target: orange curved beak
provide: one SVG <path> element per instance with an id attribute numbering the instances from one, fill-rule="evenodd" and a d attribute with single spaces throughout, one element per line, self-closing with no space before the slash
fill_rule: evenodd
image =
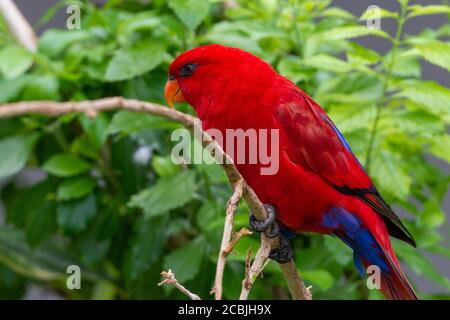
<path id="1" fill-rule="evenodd" d="M 181 90 L 181 88 L 178 83 L 176 79 L 172 79 L 174 80 L 168 80 L 165 85 L 165 98 L 168 104 L 171 108 L 174 108 L 174 102 L 184 102 L 186 101 Z"/>

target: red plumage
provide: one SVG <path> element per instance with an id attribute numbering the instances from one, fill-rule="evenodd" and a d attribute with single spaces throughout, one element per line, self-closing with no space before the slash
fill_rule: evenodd
<path id="1" fill-rule="evenodd" d="M 357 218 L 361 230 L 367 230 L 381 248 L 381 257 L 389 267 L 389 271 L 382 274 L 382 290 L 388 298 L 403 299 L 412 299 L 416 297 L 401 269 L 390 244 L 389 233 L 414 245 L 413 239 L 397 217 L 379 195 L 375 187 L 335 126 L 319 105 L 290 81 L 276 73 L 269 65 L 257 57 L 238 49 L 215 45 L 211 45 L 194 49 L 178 56 L 169 68 L 169 74 L 177 80 L 185 98 L 195 109 L 205 129 L 215 128 L 225 133 L 225 129 L 279 129 L 279 171 L 274 175 L 261 175 L 260 169 L 264 164 L 236 164 L 237 168 L 247 182 L 254 190 L 262 202 L 274 205 L 277 210 L 277 219 L 286 227 L 296 232 L 314 232 L 324 234 L 339 234 L 343 227 L 331 227 L 323 221 L 332 208 L 341 208 Z M 189 76 L 183 75 L 180 70 L 188 64 L 195 65 L 195 71 Z M 367 265 L 372 263 L 363 259 L 371 253 L 359 252 L 363 264 Z M 362 240 L 351 239 L 354 243 L 353 248 L 363 246 Z"/>

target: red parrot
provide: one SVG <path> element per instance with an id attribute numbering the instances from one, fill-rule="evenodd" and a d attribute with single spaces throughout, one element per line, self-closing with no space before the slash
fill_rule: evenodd
<path id="1" fill-rule="evenodd" d="M 262 163 L 246 164 L 235 163 L 238 170 L 266 207 L 269 215 L 268 221 L 260 222 L 251 219 L 253 227 L 259 231 L 264 231 L 273 220 L 276 211 L 276 221 L 282 234 L 308 232 L 335 235 L 353 249 L 355 264 L 361 274 L 365 274 L 365 268 L 371 265 L 378 266 L 381 274 L 381 290 L 388 299 L 418 299 L 401 268 L 390 242 L 389 235 L 415 246 L 413 237 L 381 196 L 336 126 L 316 102 L 292 82 L 279 74 L 267 63 L 254 55 L 239 49 L 213 44 L 192 49 L 178 56 L 170 65 L 164 94 L 170 106 L 175 102 L 187 102 L 195 109 L 204 130 L 217 129 L 225 135 L 226 129 L 277 129 L 279 134 L 279 170 L 273 175 L 261 175 Z M 283 255 L 276 253 L 270 256 L 280 262 L 286 262 L 286 249 Z M 223 143 L 224 151 L 230 152 Z"/>

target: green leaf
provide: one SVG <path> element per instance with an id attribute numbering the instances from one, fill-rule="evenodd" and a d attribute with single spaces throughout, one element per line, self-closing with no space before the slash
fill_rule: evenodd
<path id="1" fill-rule="evenodd" d="M 165 52 L 165 48 L 161 43 L 153 42 L 145 42 L 135 47 L 119 49 L 115 51 L 112 58 L 108 64 L 104 79 L 107 81 L 119 81 L 129 79 L 148 72 L 157 67 L 162 61 Z"/>
<path id="2" fill-rule="evenodd" d="M 13 175 L 19 172 L 25 165 L 34 146 L 39 138 L 39 134 L 35 133 L 34 134 L 24 135 L 19 135 L 6 138 L 0 140 L 0 179 Z"/>
<path id="3" fill-rule="evenodd" d="M 416 274 L 425 276 L 439 285 L 450 291 L 450 280 L 441 275 L 435 267 L 419 250 L 399 241 L 394 241 L 394 247 L 395 251 L 400 258 L 405 260 L 407 264 Z"/>
<path id="4" fill-rule="evenodd" d="M 169 221 L 169 215 L 165 215 L 136 221 L 137 229 L 136 234 L 132 240 L 132 246 L 130 251 L 128 251 L 125 264 L 125 274 L 132 280 L 139 280 L 145 272 L 152 268 L 162 253 L 166 239 L 166 232 Z"/>
<path id="5" fill-rule="evenodd" d="M 2 80 L 0 82 L 0 103 L 3 103 L 8 102 L 14 99 L 16 99 L 19 94 L 26 85 L 28 82 L 30 78 L 28 75 L 25 75 L 20 77 L 12 79 Z"/>
<path id="6" fill-rule="evenodd" d="M 343 133 L 350 132 L 363 128 L 367 128 L 367 124 L 372 122 L 375 117 L 375 106 L 373 105 L 343 104 L 345 105 L 335 105 L 331 107 L 328 113 L 331 119 L 335 122 L 338 127 Z"/>
<path id="7" fill-rule="evenodd" d="M 64 177 L 68 177 L 80 174 L 89 170 L 90 166 L 88 163 L 81 159 L 76 156 L 68 154 L 58 154 L 53 156 L 48 160 L 44 164 L 42 168 L 46 171 L 56 176 Z"/>
<path id="8" fill-rule="evenodd" d="M 434 139 L 431 145 L 429 151 L 430 149 L 431 154 L 446 161 L 450 163 L 450 135 L 446 134 L 447 135 L 438 136 Z"/>
<path id="9" fill-rule="evenodd" d="M 424 136 L 430 136 L 444 133 L 444 125 L 439 117 L 435 115 L 424 110 L 420 110 L 407 111 L 395 112 L 391 119 L 395 122 L 395 126 L 412 135 L 420 134 Z"/>
<path id="10" fill-rule="evenodd" d="M 172 161 L 170 156 L 164 157 L 158 156 L 156 155 L 152 157 L 152 159 L 151 164 L 156 173 L 161 177 L 164 177 L 172 175 L 180 171 L 181 169 L 179 165 L 177 165 Z"/>
<path id="11" fill-rule="evenodd" d="M 381 57 L 376 51 L 368 49 L 363 46 L 356 43 L 351 43 L 352 50 L 349 50 L 347 54 L 348 59 L 349 63 L 354 64 L 360 64 L 365 65 L 374 64 L 378 62 L 381 58 Z"/>
<path id="12" fill-rule="evenodd" d="M 113 134 L 119 133 L 128 134 L 140 131 L 144 129 L 172 129 L 181 128 L 181 125 L 166 119 L 162 117 L 152 115 L 129 111 L 120 111 L 115 114 L 108 128 L 108 133 Z"/>
<path id="13" fill-rule="evenodd" d="M 91 139 L 87 136 L 79 136 L 74 140 L 70 146 L 70 151 L 71 153 L 81 155 L 88 158 L 96 160 L 99 160 L 100 157 L 99 152 L 99 148 L 92 139 Z"/>
<path id="14" fill-rule="evenodd" d="M 373 155 L 372 164 L 372 172 L 375 180 L 377 181 L 377 185 L 382 193 L 387 192 L 397 197 L 397 198 L 405 200 L 408 196 L 412 181 L 411 177 L 405 172 L 404 163 L 395 155 L 386 150 L 378 150 L 380 151 Z"/>
<path id="15" fill-rule="evenodd" d="M 56 231 L 56 205 L 54 202 L 46 200 L 48 201 L 41 201 L 40 205 L 34 208 L 28 218 L 25 230 L 26 234 L 26 239 L 30 246 L 36 246 L 47 238 Z"/>
<path id="16" fill-rule="evenodd" d="M 371 35 L 375 36 L 379 36 L 385 38 L 389 38 L 388 34 L 381 30 L 368 28 L 365 26 L 346 26 L 342 27 L 339 27 L 328 30 L 321 33 L 320 36 L 321 38 L 327 40 L 325 41 L 338 40 L 349 39 L 358 37 Z"/>
<path id="17" fill-rule="evenodd" d="M 350 250 L 348 246 L 343 242 L 333 237 L 324 237 L 323 241 L 325 246 L 328 250 L 330 255 L 332 255 L 334 260 L 340 264 L 344 266 L 346 265 L 353 260 L 352 250 Z"/>
<path id="18" fill-rule="evenodd" d="M 342 27 L 337 27 L 318 33 L 314 34 L 307 39 L 305 45 L 305 56 L 308 57 L 314 54 L 320 46 L 331 41 L 343 40 L 348 39 L 364 36 L 369 36 L 369 35 L 382 37 L 385 38 L 389 38 L 389 35 L 385 32 L 381 30 L 368 28 L 365 26 L 346 26 Z"/>
<path id="19" fill-rule="evenodd" d="M 6 78 L 14 78 L 21 75 L 29 69 L 32 64 L 33 60 L 32 54 L 23 48 L 18 46 L 10 46 L 0 50 L 0 70 Z"/>
<path id="20" fill-rule="evenodd" d="M 67 278 L 66 270 L 69 265 L 78 265 L 81 267 L 83 279 L 92 281 L 101 279 L 106 280 L 105 278 L 94 273 L 85 266 L 81 265 L 78 259 L 73 258 L 68 252 L 68 248 L 64 246 L 62 242 L 57 239 L 48 240 L 36 248 L 32 248 L 26 243 L 23 231 L 8 227 L 0 227 L 0 263 L 4 264 L 21 275 L 42 281 L 53 281 L 57 280 L 66 282 Z"/>
<path id="21" fill-rule="evenodd" d="M 89 176 L 81 176 L 73 178 L 64 180 L 59 186 L 57 192 L 57 198 L 61 201 L 70 200 L 83 197 L 92 192 L 96 185 L 96 180 Z"/>
<path id="22" fill-rule="evenodd" d="M 422 43 L 415 44 L 415 46 L 424 59 L 433 64 L 435 64 L 449 71 L 450 71 L 450 43 L 434 40 L 427 40 L 426 42 Z"/>
<path id="23" fill-rule="evenodd" d="M 54 181 L 47 179 L 28 188 L 18 189 L 12 198 L 11 201 L 6 203 L 6 219 L 9 224 L 13 224 L 17 227 L 24 228 L 30 219 L 29 219 L 39 207 L 43 205 L 52 198 L 54 198 L 54 192 L 55 186 Z"/>
<path id="24" fill-rule="evenodd" d="M 29 188 L 17 190 L 17 195 L 14 196 L 13 201 L 7 208 L 7 221 L 25 230 L 27 243 L 34 247 L 39 244 L 56 230 L 56 211 L 54 198 L 55 182 L 47 179 Z"/>
<path id="25" fill-rule="evenodd" d="M 312 270 L 302 271 L 302 275 L 305 280 L 310 282 L 314 285 L 316 285 L 322 290 L 327 290 L 333 286 L 334 282 L 334 280 L 332 276 L 328 271 L 320 269 L 316 269 L 318 270 Z"/>
<path id="26" fill-rule="evenodd" d="M 0 292 L 0 300 L 6 300 L 11 299 L 18 300 L 22 299 L 26 291 L 26 282 L 24 278 L 15 272 L 11 269 L 0 263 L 0 285 L 2 289 Z"/>
<path id="27" fill-rule="evenodd" d="M 400 83 L 401 91 L 397 95 L 408 99 L 414 102 L 423 106 L 430 112 L 436 114 L 442 114 L 450 116 L 450 90 L 438 84 L 433 82 L 417 81 L 404 81 Z"/>
<path id="28" fill-rule="evenodd" d="M 195 177 L 195 172 L 191 170 L 187 170 L 170 176 L 159 179 L 155 185 L 138 193 L 132 197 L 129 203 L 129 206 L 142 208 L 147 217 L 159 215 L 182 206 L 193 199 L 196 190 Z"/>
<path id="29" fill-rule="evenodd" d="M 81 115 L 79 119 L 82 126 L 84 130 L 87 134 L 95 146 L 99 148 L 106 142 L 108 133 L 109 119 L 105 114 L 100 114 L 93 119 L 89 118 L 85 115 Z"/>
<path id="30" fill-rule="evenodd" d="M 250 34 L 256 30 L 253 28 L 249 28 L 248 24 L 241 21 L 237 22 L 223 21 L 214 25 L 209 31 L 206 36 L 207 41 L 213 43 L 218 43 L 230 46 L 238 47 L 244 50 L 254 53 L 260 53 L 261 49 L 258 43 L 258 39 L 252 38 Z"/>
<path id="31" fill-rule="evenodd" d="M 403 51 L 405 52 L 397 53 L 397 58 L 396 58 L 392 67 L 392 74 L 401 77 L 410 77 L 421 78 L 421 65 L 417 55 L 411 54 L 407 51 Z M 390 67 L 389 65 L 391 60 L 392 52 L 388 52 L 390 53 L 383 59 L 383 66 L 386 70 Z"/>
<path id="32" fill-rule="evenodd" d="M 205 19 L 209 12 L 210 5 L 208 0 L 168 0 L 168 4 L 170 8 L 174 11 L 177 17 L 191 30 L 195 30 L 200 23 Z"/>
<path id="33" fill-rule="evenodd" d="M 315 98 L 321 102 L 326 101 L 329 103 L 333 103 L 341 105 L 346 104 L 353 105 L 354 108 L 359 107 L 364 104 L 372 105 L 382 96 L 382 83 L 375 77 L 359 73 L 351 73 L 349 74 L 340 74 L 335 77 L 331 77 L 328 81 L 324 81 L 316 90 Z"/>
<path id="34" fill-rule="evenodd" d="M 66 49 L 70 45 L 75 43 L 79 43 L 92 37 L 89 32 L 82 30 L 69 30 L 51 29 L 47 31 L 40 37 L 38 47 L 39 45 L 39 51 L 50 57 L 56 56 Z"/>
<path id="35" fill-rule="evenodd" d="M 186 245 L 172 252 L 164 258 L 164 271 L 169 269 L 174 272 L 175 276 L 179 282 L 183 283 L 192 279 L 199 273 L 200 269 L 206 246 L 206 239 L 202 234 L 195 239 Z"/>
<path id="36" fill-rule="evenodd" d="M 321 54 L 305 59 L 303 63 L 308 66 L 316 68 L 320 70 L 332 71 L 339 73 L 349 72 L 353 67 L 346 62 L 329 55 Z"/>
<path id="37" fill-rule="evenodd" d="M 22 100 L 57 100 L 60 98 L 59 91 L 59 80 L 54 76 L 50 75 L 46 75 L 34 76 L 29 78 L 27 82 L 25 83 L 21 97 Z"/>
<path id="38" fill-rule="evenodd" d="M 410 18 L 418 16 L 436 14 L 450 14 L 450 7 L 445 5 L 430 5 L 426 6 L 418 5 L 410 5 L 412 6 L 408 6 L 409 14 L 408 13 L 408 18 Z"/>
<path id="39" fill-rule="evenodd" d="M 223 228 L 223 217 L 221 214 L 221 209 L 220 205 L 216 202 L 206 201 L 199 210 L 196 216 L 196 223 L 205 233 L 210 230 L 216 231 Z"/>
<path id="40" fill-rule="evenodd" d="M 289 57 L 281 58 L 278 64 L 277 68 L 280 74 L 286 77 L 295 83 L 306 80 L 309 78 L 304 66 L 302 66 L 301 60 L 297 57 L 291 56 L 287 56 Z"/>
<path id="41" fill-rule="evenodd" d="M 432 252 L 438 254 L 439 254 L 445 257 L 450 258 L 450 248 L 443 246 L 439 245 L 435 245 L 432 247 L 426 249 L 428 249 Z"/>
<path id="42" fill-rule="evenodd" d="M 429 198 L 423 205 L 423 210 L 420 215 L 416 223 L 421 226 L 423 226 L 426 228 L 435 228 L 440 226 L 444 223 L 446 219 L 446 215 L 442 210 L 439 201 L 433 197 Z"/>
<path id="43" fill-rule="evenodd" d="M 85 230 L 86 228 L 93 219 L 97 213 L 97 209 L 96 198 L 94 195 L 90 195 L 82 199 L 59 203 L 57 210 L 58 217 L 57 218 L 58 225 L 62 228 L 64 233 L 68 235 L 72 235 L 81 231 Z"/>

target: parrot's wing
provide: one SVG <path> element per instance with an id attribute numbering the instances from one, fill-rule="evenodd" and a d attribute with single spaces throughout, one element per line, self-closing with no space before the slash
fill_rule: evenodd
<path id="1" fill-rule="evenodd" d="M 402 222 L 380 195 L 342 135 L 335 125 L 318 104 L 298 88 L 293 96 L 292 101 L 286 101 L 277 108 L 277 121 L 283 130 L 290 146 L 285 149 L 292 161 L 315 173 L 341 193 L 357 197 L 366 203 L 382 216 L 390 234 L 415 246 L 415 241 Z"/>

